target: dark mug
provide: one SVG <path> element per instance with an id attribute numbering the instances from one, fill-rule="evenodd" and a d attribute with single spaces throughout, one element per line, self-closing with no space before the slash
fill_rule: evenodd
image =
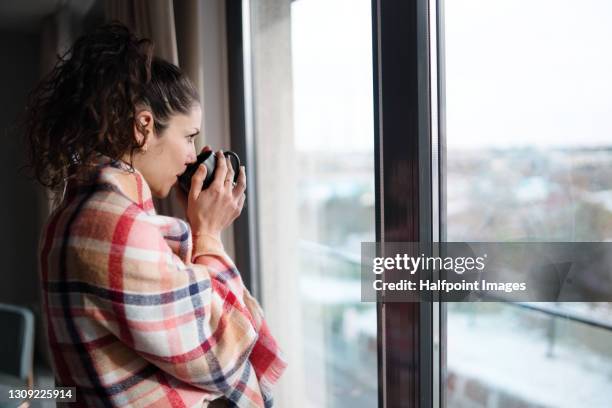
<path id="1" fill-rule="evenodd" d="M 188 166 L 185 172 L 178 177 L 179 185 L 185 193 L 189 193 L 191 186 L 191 179 L 197 170 L 199 165 L 200 164 L 204 164 L 207 170 L 202 189 L 208 188 L 213 181 L 217 162 L 216 155 L 213 151 L 208 150 L 199 154 L 196 161 Z M 235 173 L 233 182 L 236 182 L 239 175 L 240 165 L 240 160 L 237 154 L 231 151 L 224 152 L 224 156 L 229 157 Z"/>

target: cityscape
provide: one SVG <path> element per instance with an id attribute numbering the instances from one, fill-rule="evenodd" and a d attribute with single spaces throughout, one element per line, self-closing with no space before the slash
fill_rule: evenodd
<path id="1" fill-rule="evenodd" d="M 374 186 L 373 155 L 366 153 L 338 155 L 328 151 L 298 155 L 302 171 L 299 179 L 300 247 L 300 274 L 306 330 L 321 333 L 317 342 L 309 342 L 304 351 L 306 361 L 326 379 L 326 394 L 312 401 L 313 406 L 347 406 L 347 397 L 353 407 L 372 407 L 377 397 L 377 383 L 371 379 L 376 371 L 376 313 L 374 303 L 360 303 L 359 269 L 360 241 L 374 241 Z M 534 407 L 568 407 L 580 405 L 607 406 L 612 400 L 603 390 L 612 386 L 612 351 L 608 346 L 612 338 L 611 331 L 507 304 L 494 303 L 476 304 L 450 303 L 448 307 L 448 336 L 455 340 L 448 347 L 447 399 L 451 407 L 495 406 L 493 402 Z M 523 148 L 517 149 L 452 150 L 447 153 L 446 186 L 448 241 L 610 241 L 612 237 L 612 149 L 565 149 L 549 150 Z M 607 303 L 566 303 L 552 305 L 559 310 L 566 310 L 612 325 L 612 310 Z M 543 393 L 538 390 L 553 388 L 570 371 L 589 392 L 570 393 L 560 389 L 554 393 Z M 531 373 L 532 381 L 511 380 L 522 371 Z M 483 338 L 490 346 L 482 347 Z"/>

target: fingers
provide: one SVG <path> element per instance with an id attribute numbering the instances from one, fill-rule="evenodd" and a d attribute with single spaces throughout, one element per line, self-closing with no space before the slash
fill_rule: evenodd
<path id="1" fill-rule="evenodd" d="M 207 173 L 206 165 L 200 164 L 191 179 L 191 184 L 190 188 L 189 197 L 192 200 L 197 200 L 202 189 L 203 183 Z"/>
<path id="2" fill-rule="evenodd" d="M 233 194 L 235 198 L 240 197 L 245 192 L 246 188 L 246 179 L 245 166 L 240 166 L 239 174 L 238 176 L 237 183 L 233 190 Z"/>
<path id="3" fill-rule="evenodd" d="M 234 182 L 235 172 L 233 166 L 229 157 L 228 157 L 224 160 L 226 160 L 227 172 L 224 184 L 225 187 L 232 191 L 234 187 Z"/>
<path id="4" fill-rule="evenodd" d="M 212 151 L 212 148 L 208 145 L 207 145 L 203 147 L 201 151 L 201 153 L 205 152 L 206 151 Z"/>
<path id="5" fill-rule="evenodd" d="M 239 198 L 237 205 L 238 213 L 239 216 L 244 206 L 245 200 L 246 200 L 246 196 L 243 192 Z"/>
<path id="6" fill-rule="evenodd" d="M 214 179 L 211 186 L 215 190 L 219 192 L 223 190 L 225 180 L 227 177 L 227 163 L 224 156 L 222 151 L 218 151 L 216 154 L 217 161 L 214 175 Z"/>

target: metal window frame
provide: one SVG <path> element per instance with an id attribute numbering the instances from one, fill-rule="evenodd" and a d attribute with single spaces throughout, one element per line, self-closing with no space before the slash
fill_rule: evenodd
<path id="1" fill-rule="evenodd" d="M 439 207 L 438 221 L 440 242 L 447 242 L 447 204 L 446 200 L 447 190 L 446 184 L 447 170 L 446 97 L 445 52 L 445 30 L 444 26 L 445 16 L 445 0 L 436 0 L 435 20 L 437 65 L 436 69 L 437 75 L 437 98 L 438 112 L 437 116 L 438 130 L 438 151 L 439 155 L 438 166 L 439 183 L 438 193 Z M 447 324 L 448 320 L 447 303 L 441 302 L 439 306 L 439 374 L 438 381 L 439 387 L 438 391 L 439 407 L 443 408 L 447 406 L 446 392 L 447 382 L 447 343 L 448 335 Z"/>
<path id="2" fill-rule="evenodd" d="M 252 170 L 247 172 L 247 185 L 254 186 L 256 182 L 254 169 L 256 168 L 256 147 L 254 141 L 252 105 L 252 91 L 250 57 L 250 29 L 248 12 L 250 8 L 248 0 L 232 0 L 225 2 L 226 12 L 226 19 L 228 81 L 230 132 L 230 139 L 233 149 L 243 160 L 243 164 Z M 257 214 L 257 199 L 256 188 L 247 188 L 245 207 L 241 215 L 234 223 L 235 262 L 241 273 L 245 285 L 256 299 L 262 303 L 261 292 L 260 261 L 257 234 L 258 229 Z"/>
<path id="3" fill-rule="evenodd" d="M 372 0 L 373 28 L 376 184 L 377 196 L 377 242 L 405 241 L 410 242 L 433 242 L 434 209 L 432 199 L 432 158 L 429 11 L 429 0 Z M 433 407 L 434 400 L 433 333 L 434 303 L 383 303 L 378 303 L 379 407 Z"/>

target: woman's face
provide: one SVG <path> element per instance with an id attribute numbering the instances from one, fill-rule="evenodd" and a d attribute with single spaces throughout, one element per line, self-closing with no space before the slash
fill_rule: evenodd
<path id="1" fill-rule="evenodd" d="M 141 111 L 136 118 L 150 132 L 144 147 L 144 151 L 135 154 L 133 163 L 135 168 L 142 174 L 149 186 L 154 197 L 163 198 L 168 195 L 172 187 L 177 181 L 177 177 L 184 172 L 188 165 L 196 161 L 196 152 L 194 143 L 195 137 L 199 134 L 202 115 L 201 107 L 197 105 L 192 108 L 188 114 L 176 114 L 171 116 L 167 127 L 160 136 L 153 132 L 153 117 L 149 111 Z"/>

